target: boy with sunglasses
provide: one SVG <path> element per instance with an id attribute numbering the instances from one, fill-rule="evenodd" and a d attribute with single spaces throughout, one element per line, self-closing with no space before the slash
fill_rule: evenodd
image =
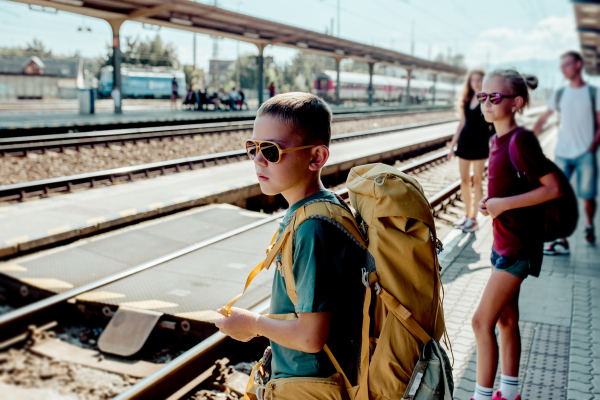
<path id="1" fill-rule="evenodd" d="M 216 326 L 224 333 L 237 340 L 246 341 L 256 336 L 264 336 L 270 339 L 272 348 L 271 379 L 298 377 L 329 377 L 337 372 L 323 349 L 326 343 L 350 380 L 355 379 L 360 342 L 364 288 L 361 283 L 361 269 L 364 259 L 360 247 L 354 245 L 351 238 L 329 222 L 317 219 L 308 219 L 298 227 L 293 237 L 293 273 L 298 301 L 295 306 L 287 295 L 284 276 L 277 270 L 273 280 L 270 314 L 297 314 L 298 318 L 291 320 L 274 320 L 232 306 L 227 317 L 217 321 Z M 319 175 L 328 158 L 331 132 L 331 111 L 322 99 L 307 93 L 286 93 L 274 97 L 262 105 L 257 114 L 252 138 L 245 143 L 248 154 L 253 161 L 262 192 L 268 195 L 282 194 L 290 206 L 278 230 L 279 236 L 298 208 L 310 202 L 321 201 L 343 205 L 341 200 L 323 186 Z M 281 253 L 275 263 L 280 263 Z"/>

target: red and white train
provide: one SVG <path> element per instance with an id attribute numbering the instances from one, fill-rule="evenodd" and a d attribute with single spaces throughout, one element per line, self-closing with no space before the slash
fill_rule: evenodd
<path id="1" fill-rule="evenodd" d="M 368 95 L 369 75 L 364 73 L 340 72 L 340 101 L 368 101 Z M 374 91 L 373 98 L 375 102 L 393 102 L 402 101 L 406 88 L 407 79 L 403 78 L 392 77 L 380 75 L 373 75 L 373 87 Z M 335 100 L 335 89 L 337 77 L 336 71 L 327 70 L 318 74 L 315 80 L 313 89 L 315 94 L 330 101 Z M 434 82 L 412 78 L 410 88 L 411 102 L 418 103 L 432 100 Z M 435 96 L 436 102 L 441 101 L 453 102 L 459 90 L 458 85 L 437 81 L 435 85 Z"/>

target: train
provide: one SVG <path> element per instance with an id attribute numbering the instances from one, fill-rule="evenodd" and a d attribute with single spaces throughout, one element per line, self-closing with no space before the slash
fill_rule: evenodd
<path id="1" fill-rule="evenodd" d="M 175 76 L 178 84 L 178 94 L 181 99 L 186 96 L 186 79 L 183 71 L 166 69 L 157 67 L 151 68 L 145 68 L 121 67 L 122 83 L 121 94 L 123 98 L 170 98 L 172 91 L 172 80 Z M 107 98 L 111 96 L 111 92 L 113 88 L 113 66 L 106 66 L 101 69 L 98 90 L 98 94 L 100 98 Z"/>
<path id="2" fill-rule="evenodd" d="M 340 101 L 344 102 L 359 101 L 368 101 L 368 95 L 369 75 L 364 73 L 340 72 Z M 401 78 L 378 75 L 373 75 L 373 100 L 377 102 L 395 102 L 402 101 L 406 88 L 407 78 Z M 333 70 L 326 70 L 316 75 L 313 89 L 315 94 L 329 101 L 333 101 L 335 97 L 335 89 L 337 78 L 337 72 Z M 411 102 L 419 103 L 432 100 L 434 82 L 412 78 L 410 88 Z M 451 103 L 460 89 L 457 85 L 438 81 L 435 85 L 435 101 L 444 101 Z"/>

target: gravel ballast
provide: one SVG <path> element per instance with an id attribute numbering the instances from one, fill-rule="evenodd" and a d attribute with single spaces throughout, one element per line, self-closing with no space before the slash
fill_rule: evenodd
<path id="1" fill-rule="evenodd" d="M 159 141 L 154 140 L 147 143 L 141 142 L 136 144 L 128 143 L 123 146 L 98 147 L 92 149 L 68 150 L 60 153 L 49 151 L 44 154 L 36 154 L 32 153 L 27 156 L 8 156 L 0 158 L 0 185 L 6 185 L 116 168 L 209 154 L 240 149 L 244 140 L 252 136 L 251 130 L 242 130 L 225 133 L 208 135 L 199 135 L 189 138 Z M 335 122 L 332 127 L 333 135 L 420 122 L 451 118 L 455 115 L 454 111 L 445 111 L 393 117 L 384 117 L 366 120 Z"/>

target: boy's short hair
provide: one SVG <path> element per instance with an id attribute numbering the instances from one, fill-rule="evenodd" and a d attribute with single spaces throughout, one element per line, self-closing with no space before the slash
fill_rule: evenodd
<path id="1" fill-rule="evenodd" d="M 329 147 L 331 136 L 331 126 L 332 114 L 330 108 L 324 100 L 310 93 L 298 92 L 291 92 L 274 96 L 263 104 L 257 112 L 257 116 L 269 116 L 287 125 L 297 134 L 302 137 L 303 143 L 308 145 L 313 144 L 324 144 Z"/>
<path id="2" fill-rule="evenodd" d="M 577 62 L 578 61 L 583 62 L 583 59 L 582 54 L 576 51 L 572 50 L 566 52 L 561 55 L 561 59 L 569 56 L 573 58 L 573 60 Z"/>

